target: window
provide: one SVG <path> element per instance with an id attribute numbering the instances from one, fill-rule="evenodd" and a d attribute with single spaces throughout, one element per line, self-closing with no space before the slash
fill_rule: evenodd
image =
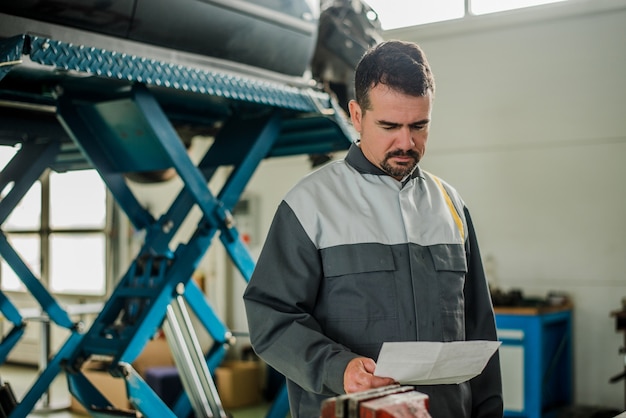
<path id="1" fill-rule="evenodd" d="M 508 10 L 518 9 L 532 6 L 536 6 L 544 4 L 560 2 L 566 0 L 505 0 L 507 1 L 499 0 L 472 0 L 470 3 L 470 12 L 475 15 L 485 14 Z"/>
<path id="2" fill-rule="evenodd" d="M 383 29 L 387 30 L 461 18 L 467 15 L 478 15 L 539 5 L 564 1 L 567 0 L 467 0 L 469 10 L 466 10 L 466 0 L 389 0 L 368 0 L 367 3 L 378 13 Z"/>
<path id="3" fill-rule="evenodd" d="M 39 235 L 34 234 L 7 234 L 7 238 L 13 248 L 20 256 L 24 262 L 29 268 L 32 273 L 38 277 L 41 275 L 40 252 L 41 243 Z M 1 273 L 2 281 L 2 290 L 15 291 L 24 291 L 25 287 L 14 271 L 8 265 L 3 259 L 2 261 Z"/>
<path id="4" fill-rule="evenodd" d="M 95 170 L 82 170 L 63 173 L 50 173 L 50 206 L 49 223 L 50 227 L 49 244 L 49 290 L 53 292 L 103 295 L 105 291 L 106 225 L 106 187 Z"/>
<path id="5" fill-rule="evenodd" d="M 107 204 L 107 197 L 105 185 L 95 170 L 82 170 L 63 173 L 52 172 L 46 173 L 35 183 L 2 225 L 2 229 L 12 246 L 29 268 L 44 284 L 51 293 L 101 296 L 106 292 Z M 2 290 L 13 291 L 25 291 L 24 285 L 8 264 L 3 259 L 0 268 L 0 284 Z M 6 165 L 18 150 L 12 147 L 0 146 L 0 171 Z M 5 189 L 3 196 L 9 191 Z"/>
<path id="6" fill-rule="evenodd" d="M 431 0 L 427 1 L 421 0 L 368 0 L 368 4 L 377 12 L 383 29 L 392 29 L 454 19 L 461 18 L 465 15 L 465 7 L 464 0 Z"/>

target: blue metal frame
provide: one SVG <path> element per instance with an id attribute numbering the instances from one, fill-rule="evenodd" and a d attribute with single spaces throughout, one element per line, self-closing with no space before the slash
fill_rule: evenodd
<path id="1" fill-rule="evenodd" d="M 154 223 L 138 256 L 67 363 L 79 373 L 81 361 L 92 354 L 113 355 L 112 364 L 131 363 L 158 328 L 176 288 L 182 284 L 186 286 L 199 260 L 204 254 L 216 232 L 220 231 L 220 239 L 245 278 L 251 274 L 253 263 L 232 222 L 231 211 L 257 165 L 267 153 L 277 135 L 280 118 L 272 114 L 248 124 L 237 123 L 238 130 L 225 129 L 200 164 L 202 171 L 193 165 L 176 133 L 154 99 L 143 86 L 137 85 L 132 88 L 130 99 L 115 99 L 114 104 L 124 110 L 122 114 L 112 113 L 106 103 L 93 104 L 60 99 L 59 115 L 64 125 L 90 161 L 99 171 L 122 208 L 129 208 L 135 225 L 143 225 L 147 218 L 144 211 L 136 211 L 137 201 L 131 195 L 129 189 L 109 181 L 109 176 L 116 176 L 128 167 L 113 167 L 110 158 L 117 157 L 101 151 L 98 143 L 118 144 L 118 155 L 126 155 L 128 160 L 138 159 L 144 150 L 141 146 L 124 147 L 126 137 L 113 135 L 111 130 L 102 129 L 103 125 L 118 126 L 140 121 L 140 127 L 132 126 L 129 130 L 141 131 L 146 144 L 165 152 L 155 158 L 161 160 L 156 168 L 163 168 L 163 163 L 173 166 L 185 185 L 166 215 Z M 215 159 L 212 155 L 224 152 L 221 143 L 237 132 L 238 148 L 238 162 L 217 198 L 207 189 L 207 180 L 203 174 Z M 167 245 L 195 203 L 204 214 L 196 231 L 187 244 L 180 245 L 172 255 Z M 211 318 L 211 309 L 196 291 L 190 290 L 194 310 L 199 318 Z M 212 325 L 207 328 L 219 345 L 227 344 L 229 334 L 225 328 Z M 139 391 L 150 390 L 136 376 L 134 389 Z M 131 121 L 121 120 L 125 115 L 132 115 Z M 154 263 L 158 263 L 158 274 L 154 274 Z M 140 410 L 146 403 L 140 403 L 135 406 Z M 120 317 L 125 318 L 123 325 L 117 322 Z M 113 369 L 110 373 L 115 374 L 120 369 Z M 93 404 L 84 398 L 88 405 Z"/>
<path id="2" fill-rule="evenodd" d="M 76 327 L 64 309 L 58 303 L 28 267 L 8 241 L 5 234 L 0 230 L 0 254 L 39 304 L 43 312 L 49 317 L 51 321 L 62 327 L 67 328 L 71 333 L 64 345 L 59 351 L 59 355 L 49 361 L 46 369 L 42 371 L 30 389 L 10 416 L 26 416 L 45 392 L 59 371 L 63 359 L 62 355 L 73 348 L 78 335 Z M 0 180 L 0 190 L 12 183 L 13 187 L 0 202 L 0 224 L 4 223 L 11 212 L 45 170 L 57 156 L 59 149 L 59 143 L 38 144 L 34 143 L 25 143 L 2 172 L 2 176 Z M 17 310 L 4 293 L 0 292 L 0 311 L 13 323 L 13 327 L 0 344 L 0 363 L 3 363 L 24 334 L 26 324 Z"/>
<path id="3" fill-rule="evenodd" d="M 3 364 L 6 360 L 9 354 L 22 337 L 25 331 L 26 324 L 16 307 L 10 301 L 5 294 L 0 291 L 0 311 L 12 325 L 10 331 L 4 336 L 0 342 L 0 364 Z"/>
<path id="4" fill-rule="evenodd" d="M 13 189 L 0 203 L 0 225 L 45 169 L 95 168 L 135 228 L 146 232 L 143 246 L 90 328 L 84 334 L 19 258 L 0 230 L 0 252 L 53 321 L 72 332 L 10 416 L 25 417 L 61 370 L 65 368 L 71 393 L 95 416 L 106 416 L 112 406 L 84 375 L 81 368 L 92 355 L 111 357 L 110 375 L 125 379 L 131 403 L 146 416 L 188 416 L 192 410 L 185 392 L 170 411 L 130 365 L 161 325 L 168 305 L 183 286 L 185 299 L 216 343 L 205 357 L 211 374 L 223 359 L 232 336 L 190 278 L 216 234 L 246 281 L 250 279 L 255 263 L 240 238 L 231 212 L 261 160 L 272 156 L 330 152 L 347 148 L 355 136 L 337 104 L 330 96 L 306 83 L 281 82 L 221 69 L 185 66 L 28 35 L 18 35 L 0 42 L 0 98 L 37 105 L 56 106 L 57 117 L 68 137 L 39 142 L 24 140 L 21 151 L 1 174 L 0 187 L 14 181 Z M 159 170 L 173 168 L 184 184 L 168 210 L 157 219 L 141 205 L 126 182 L 125 173 Z M 219 121 L 222 125 L 206 155 L 196 166 L 191 160 L 171 120 L 177 118 L 207 126 Z M 23 332 L 23 319 L 6 296 L 0 293 L 0 309 L 15 327 L 0 344 L 0 362 L 4 360 Z M 173 237 L 193 207 L 199 207 L 202 215 L 195 231 L 186 243 L 170 248 Z M 226 165 L 234 167 L 217 196 L 212 194 L 206 185 L 219 167 Z M 289 407 L 284 386 L 268 415 L 273 418 L 285 415 Z M 41 84 L 41 89 L 23 91 L 23 79 Z M 25 54 L 33 64 L 21 68 Z M 76 160 L 76 148 L 83 159 Z"/>
<path id="5" fill-rule="evenodd" d="M 0 190 L 3 190 L 12 183 L 11 189 L 0 202 L 0 225 L 4 223 L 10 214 L 28 191 L 55 158 L 59 149 L 59 144 L 55 143 L 45 144 L 25 143 L 3 170 L 0 179 Z M 73 329 L 74 324 L 66 313 L 49 293 L 10 244 L 5 234 L 0 230 L 0 254 L 7 263 L 15 272 L 18 277 L 53 322 L 64 328 Z M 0 310 L 14 326 L 0 343 L 0 364 L 4 362 L 10 352 L 24 334 L 25 322 L 17 309 L 4 294 L 0 291 Z"/>
<path id="6" fill-rule="evenodd" d="M 30 44 L 30 59 L 37 63 L 65 69 L 84 72 L 115 79 L 138 82 L 156 86 L 248 102 L 269 106 L 302 111 L 316 110 L 315 99 L 326 101 L 330 106 L 328 95 L 296 87 L 290 87 L 264 80 L 258 80 L 229 72 L 188 67 L 166 62 L 95 48 L 89 48 L 43 37 L 29 36 Z"/>

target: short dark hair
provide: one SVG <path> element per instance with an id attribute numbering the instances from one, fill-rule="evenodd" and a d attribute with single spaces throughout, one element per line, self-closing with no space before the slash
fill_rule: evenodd
<path id="1" fill-rule="evenodd" d="M 369 49 L 363 56 L 357 66 L 355 74 L 355 97 L 357 102 L 363 110 L 370 109 L 369 91 L 378 84 L 383 84 L 394 90 L 413 96 L 424 96 L 430 91 L 433 95 L 435 91 L 435 81 L 426 57 L 419 45 L 409 42 L 393 40 L 380 43 Z"/>

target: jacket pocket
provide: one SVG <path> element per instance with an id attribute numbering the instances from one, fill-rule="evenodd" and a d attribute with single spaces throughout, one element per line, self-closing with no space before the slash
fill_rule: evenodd
<path id="1" fill-rule="evenodd" d="M 322 264 L 325 277 L 329 278 L 333 277 L 356 274 L 373 272 L 394 271 L 396 268 L 391 248 L 385 245 L 370 243 L 368 244 L 344 245 L 321 250 Z"/>
<path id="2" fill-rule="evenodd" d="M 463 246 L 455 244 L 443 244 L 429 247 L 430 252 L 436 273 L 439 296 L 440 310 L 442 323 L 443 341 L 465 340 L 465 308 L 464 291 L 465 279 L 467 272 L 467 262 Z"/>
<path id="3" fill-rule="evenodd" d="M 363 355 L 376 355 L 382 341 L 387 340 L 397 333 L 397 309 L 395 276 L 396 268 L 393 252 L 390 247 L 380 244 L 358 244 L 329 248 L 321 251 L 324 276 L 318 297 L 315 311 L 325 334 L 335 341 L 346 346 Z"/>
<path id="4" fill-rule="evenodd" d="M 465 275 L 467 272 L 467 266 L 466 255 L 463 247 L 457 244 L 441 244 L 429 247 L 435 270 L 440 271 L 448 271 L 461 272 Z"/>

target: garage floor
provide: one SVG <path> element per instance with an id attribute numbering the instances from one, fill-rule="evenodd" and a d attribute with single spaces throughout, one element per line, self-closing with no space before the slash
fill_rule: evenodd
<path id="1" fill-rule="evenodd" d="M 59 418 L 85 418 L 86 415 L 75 413 L 70 410 L 70 396 L 67 388 L 67 384 L 64 376 L 59 375 L 54 381 L 50 388 L 49 395 L 50 401 L 46 404 L 40 401 L 40 405 L 28 416 L 36 417 Z M 0 366 L 0 375 L 3 381 L 9 382 L 18 400 L 22 398 L 24 393 L 30 388 L 34 381 L 37 371 L 36 367 L 8 364 Z M 237 409 L 238 410 L 227 411 L 232 418 L 264 418 L 270 405 L 264 404 L 260 404 L 252 407 Z"/>
<path id="2" fill-rule="evenodd" d="M 556 418 L 613 418 L 617 416 L 621 411 L 601 407 L 591 406 L 575 406 L 568 408 L 564 409 Z"/>
<path id="3" fill-rule="evenodd" d="M 60 375 L 55 380 L 50 388 L 49 397 L 50 401 L 47 406 L 42 403 L 29 416 L 36 417 L 59 418 L 85 418 L 85 415 L 75 413 L 70 410 L 70 397 L 64 376 Z M 9 364 L 0 366 L 0 375 L 4 381 L 9 382 L 19 400 L 32 384 L 37 372 L 36 367 Z M 556 418 L 614 418 L 620 411 L 594 406 L 573 406 L 560 411 Z M 232 418 L 264 418 L 269 408 L 269 404 L 261 404 L 251 407 L 227 411 Z"/>

